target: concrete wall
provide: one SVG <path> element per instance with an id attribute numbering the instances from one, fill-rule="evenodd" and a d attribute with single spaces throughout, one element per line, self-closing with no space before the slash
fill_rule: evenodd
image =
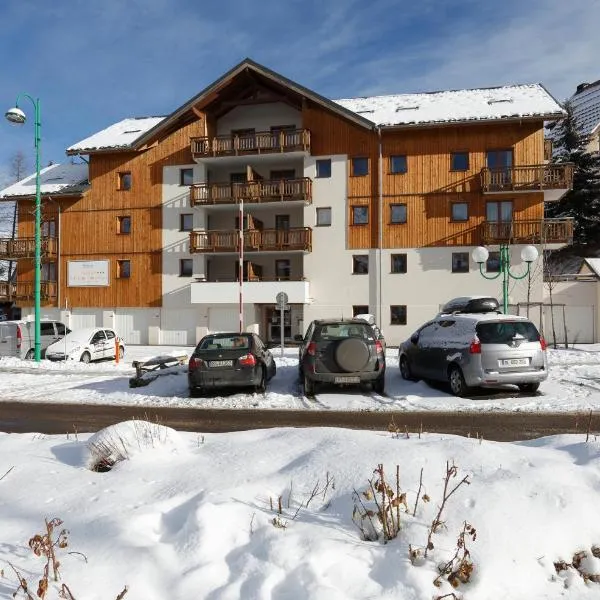
<path id="1" fill-rule="evenodd" d="M 238 106 L 217 121 L 217 135 L 225 135 L 230 134 L 232 130 L 254 128 L 256 132 L 265 131 L 269 131 L 272 126 L 294 125 L 298 129 L 302 127 L 302 113 L 290 106 L 283 103 L 270 103 L 264 104 Z"/>

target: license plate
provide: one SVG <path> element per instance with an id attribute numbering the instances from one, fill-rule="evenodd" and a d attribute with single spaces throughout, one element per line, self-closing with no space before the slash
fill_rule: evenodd
<path id="1" fill-rule="evenodd" d="M 219 367 L 223 367 L 232 366 L 233 362 L 232 360 L 218 360 L 216 361 L 209 361 L 208 363 L 210 368 Z"/>
<path id="2" fill-rule="evenodd" d="M 529 359 L 525 358 L 520 358 L 516 359 L 508 359 L 500 360 L 500 366 L 506 367 L 519 366 L 528 366 L 529 364 Z"/>
<path id="3" fill-rule="evenodd" d="M 334 383 L 339 384 L 348 383 L 346 384 L 360 383 L 360 377 L 352 376 L 340 376 L 334 378 Z"/>

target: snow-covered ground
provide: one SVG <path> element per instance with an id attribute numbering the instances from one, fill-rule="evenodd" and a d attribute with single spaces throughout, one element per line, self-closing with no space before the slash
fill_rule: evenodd
<path id="1" fill-rule="evenodd" d="M 451 598 L 484 600 L 591 599 L 600 596 L 600 545 L 600 439 L 585 440 L 585 435 L 558 436 L 520 443 L 502 443 L 434 434 L 395 436 L 389 433 L 322 428 L 275 429 L 215 434 L 178 433 L 155 424 L 123 423 L 102 432 L 104 443 L 128 458 L 106 472 L 92 472 L 86 435 L 0 434 L 0 517 L 2 524 L 0 598 L 10 599 L 19 586 L 17 572 L 25 579 L 34 598 L 45 562 L 27 544 L 32 537 L 46 532 L 44 519 L 62 519 L 52 535 L 54 542 L 63 527 L 69 531 L 65 547 L 55 546 L 61 580 L 51 583 L 46 600 L 55 600 L 63 583 L 77 600 L 115 600 L 119 594 L 125 600 L 338 600 Z M 395 539 L 366 541 L 358 528 L 368 529 L 368 509 L 377 532 L 377 507 L 366 492 L 370 478 L 377 489 L 377 469 L 380 464 L 393 494 L 384 503 L 393 507 L 397 496 L 396 469 L 399 465 L 401 502 L 399 507 L 400 533 Z M 465 582 L 454 589 L 447 580 L 460 568 L 465 548 L 470 552 L 462 566 Z M 440 516 L 447 465 L 450 470 L 448 493 L 467 478 L 450 496 Z M 435 517 L 442 523 L 432 535 L 427 558 L 423 556 Z M 469 526 L 462 549 L 457 541 L 467 522 Z M 78 385 L 86 389 L 85 376 L 77 376 Z"/>
<path id="2" fill-rule="evenodd" d="M 131 346 L 127 348 L 126 359 L 118 365 L 110 361 L 86 365 L 72 361 L 57 363 L 46 361 L 39 363 L 10 358 L 0 359 L 0 399 L 30 402 L 57 402 L 90 403 L 149 406 L 287 409 L 321 410 L 326 409 L 353 410 L 463 410 L 486 411 L 490 410 L 551 411 L 583 411 L 600 409 L 600 344 L 549 351 L 550 376 L 534 396 L 520 395 L 515 388 L 507 388 L 501 393 L 487 391 L 474 393 L 471 398 L 457 398 L 450 395 L 443 386 L 432 387 L 422 382 L 415 383 L 403 381 L 399 373 L 396 349 L 387 349 L 386 395 L 382 396 L 359 389 L 326 389 L 312 401 L 304 397 L 297 376 L 297 350 L 289 347 L 281 357 L 279 348 L 273 350 L 278 369 L 264 396 L 251 393 L 237 393 L 194 399 L 188 398 L 186 365 L 175 369 L 171 375 L 160 377 L 145 387 L 129 388 L 129 379 L 134 373 L 131 363 L 161 354 L 190 355 L 193 347 L 161 347 Z"/>

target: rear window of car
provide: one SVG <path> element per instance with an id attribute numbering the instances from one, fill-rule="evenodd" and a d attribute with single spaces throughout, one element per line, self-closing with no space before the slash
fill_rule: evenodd
<path id="1" fill-rule="evenodd" d="M 323 324 L 315 333 L 315 339 L 319 341 L 337 340 L 349 338 L 356 338 L 374 341 L 375 337 L 373 329 L 368 324 L 352 323 L 337 323 L 335 324 Z"/>
<path id="2" fill-rule="evenodd" d="M 236 349 L 241 348 L 248 349 L 250 345 L 249 337 L 245 336 L 211 336 L 203 339 L 200 343 L 198 349 L 203 350 L 230 349 Z"/>
<path id="3" fill-rule="evenodd" d="M 501 321 L 499 322 L 484 322 L 478 323 L 476 329 L 477 335 L 481 343 L 507 343 L 515 339 L 523 339 L 529 342 L 540 341 L 540 335 L 537 329 L 533 323 L 528 321 Z"/>

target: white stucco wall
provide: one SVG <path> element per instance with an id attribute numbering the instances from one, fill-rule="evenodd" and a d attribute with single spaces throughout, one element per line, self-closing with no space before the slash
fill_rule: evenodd
<path id="1" fill-rule="evenodd" d="M 272 126 L 295 125 L 296 128 L 302 128 L 302 113 L 287 104 L 281 103 L 267 103 L 269 104 L 245 105 L 236 107 L 217 121 L 217 135 L 223 135 L 230 134 L 232 130 L 239 129 L 254 128 L 256 132 L 265 131 L 269 131 Z"/>

